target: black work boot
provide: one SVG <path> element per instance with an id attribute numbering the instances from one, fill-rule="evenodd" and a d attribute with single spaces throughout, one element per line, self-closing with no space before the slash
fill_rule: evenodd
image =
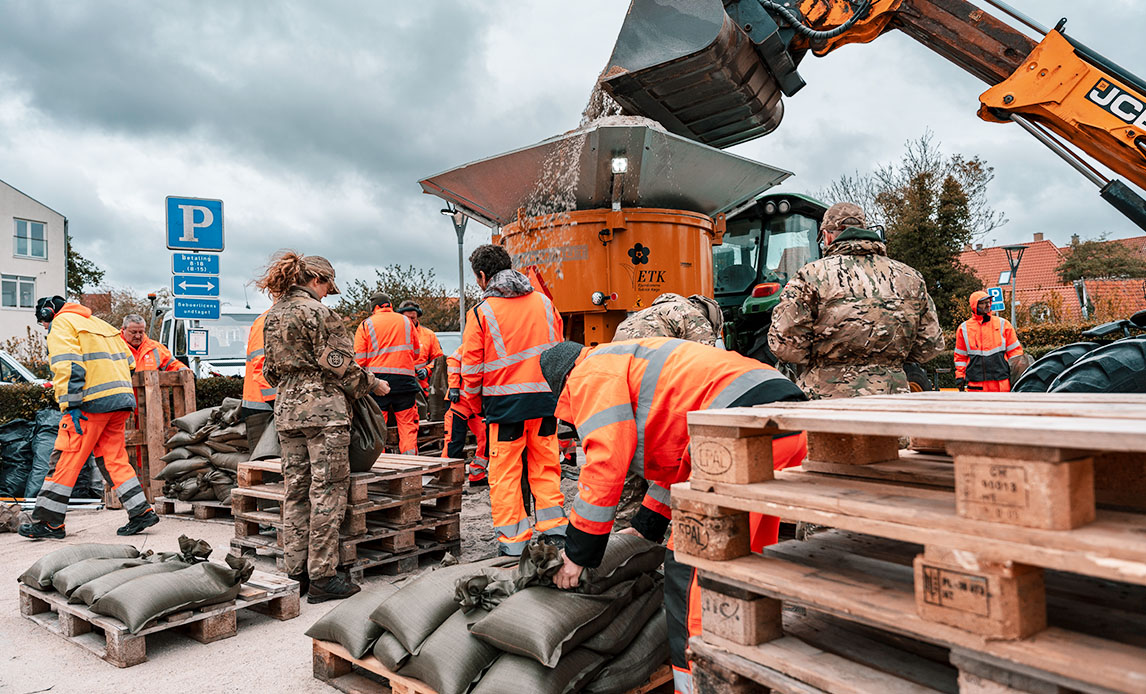
<path id="1" fill-rule="evenodd" d="M 300 590 L 300 596 L 307 596 L 310 583 L 309 575 L 305 570 L 301 573 L 296 575 L 288 575 L 288 579 L 298 582 Z"/>
<path id="2" fill-rule="evenodd" d="M 36 540 L 43 539 L 64 539 L 66 535 L 64 525 L 52 526 L 42 521 L 38 521 L 31 523 L 20 524 L 17 530 L 18 534 L 24 537 Z"/>
<path id="3" fill-rule="evenodd" d="M 312 604 L 332 600 L 344 599 L 352 596 L 360 592 L 361 588 L 342 575 L 336 573 L 335 575 L 325 579 L 315 580 L 308 588 L 307 602 Z"/>
<path id="4" fill-rule="evenodd" d="M 135 535 L 152 526 L 158 523 L 160 519 L 153 509 L 148 509 L 147 511 L 130 519 L 127 524 L 117 529 L 117 535 L 122 536 L 126 536 Z"/>

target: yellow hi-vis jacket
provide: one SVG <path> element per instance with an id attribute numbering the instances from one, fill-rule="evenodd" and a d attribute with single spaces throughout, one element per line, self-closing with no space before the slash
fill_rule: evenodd
<path id="1" fill-rule="evenodd" d="M 78 408 L 86 412 L 97 413 L 134 410 L 136 403 L 130 375 L 136 364 L 128 346 L 123 340 L 119 331 L 101 319 L 93 317 L 89 308 L 68 302 L 53 318 L 47 339 L 47 344 L 55 394 L 61 409 Z"/>

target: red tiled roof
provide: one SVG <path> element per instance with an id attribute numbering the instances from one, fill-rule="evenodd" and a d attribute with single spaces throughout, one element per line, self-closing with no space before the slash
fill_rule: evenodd
<path id="1" fill-rule="evenodd" d="M 1120 313 L 1124 313 L 1124 316 L 1110 316 L 1115 319 L 1126 317 L 1138 311 L 1146 310 L 1146 279 L 1137 279 L 1111 280 L 1085 280 L 1088 297 L 1092 303 L 1096 302 L 1101 298 L 1109 298 Z"/>
<path id="2" fill-rule="evenodd" d="M 1044 240 L 1022 244 L 1026 247 L 1016 278 L 1016 292 L 1021 300 L 1026 291 L 1061 285 L 1056 270 L 1065 255 L 1052 241 Z M 972 269 L 986 287 L 996 286 L 1001 272 L 1010 269 L 1005 250 L 1000 246 L 978 250 L 964 251 L 960 256 L 960 261 Z"/>

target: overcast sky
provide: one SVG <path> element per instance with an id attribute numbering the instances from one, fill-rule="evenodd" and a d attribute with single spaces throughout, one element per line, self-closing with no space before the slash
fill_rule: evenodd
<path id="1" fill-rule="evenodd" d="M 0 5 L 0 178 L 67 216 L 77 249 L 107 271 L 106 284 L 148 292 L 169 284 L 170 258 L 163 239 L 164 197 L 171 195 L 224 199 L 228 248 L 222 258 L 225 300 L 241 309 L 245 287 L 274 250 L 286 247 L 329 257 L 342 279 L 372 277 L 372 268 L 396 262 L 434 268 L 450 284 L 456 276 L 456 244 L 439 199 L 422 194 L 416 180 L 460 164 L 537 142 L 575 127 L 593 82 L 609 56 L 628 1 L 464 0 L 173 2 L 6 0 Z M 988 124 L 975 116 L 982 84 L 896 31 L 868 45 L 848 46 L 825 58 L 807 58 L 799 68 L 809 86 L 786 102 L 785 120 L 776 132 L 732 151 L 797 173 L 781 190 L 816 192 L 843 173 L 863 172 L 898 158 L 906 141 L 930 129 L 946 152 L 982 157 L 997 169 L 990 200 L 1012 220 L 986 241 L 1027 241 L 1035 231 L 1066 244 L 1071 234 L 1129 236 L 1140 232 L 1100 200 L 1093 186 L 1015 126 Z M 1010 0 L 1048 26 L 1068 15 L 1068 32 L 1138 75 L 1146 75 L 1145 8 L 1140 0 Z M 471 221 L 467 246 L 489 241 L 489 230 Z M 248 288 L 252 307 L 269 305 Z"/>

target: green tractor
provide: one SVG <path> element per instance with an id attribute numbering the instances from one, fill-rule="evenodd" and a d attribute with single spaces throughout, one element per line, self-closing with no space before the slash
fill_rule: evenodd
<path id="1" fill-rule="evenodd" d="M 722 244 L 713 248 L 713 262 L 715 297 L 725 316 L 725 343 L 727 348 L 773 365 L 777 362 L 766 344 L 772 312 L 778 303 L 782 288 L 802 266 L 821 257 L 817 240 L 819 224 L 828 206 L 807 195 L 779 193 L 762 196 L 728 220 Z"/>

